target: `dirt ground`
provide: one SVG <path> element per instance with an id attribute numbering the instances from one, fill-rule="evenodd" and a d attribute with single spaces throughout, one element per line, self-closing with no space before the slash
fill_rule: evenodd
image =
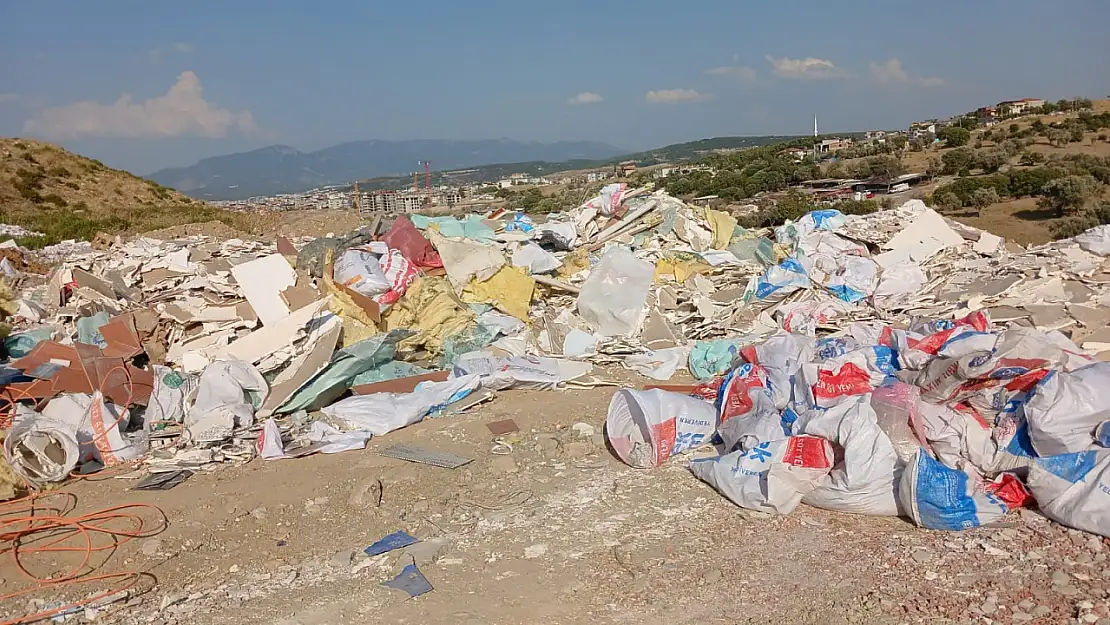
<path id="1" fill-rule="evenodd" d="M 239 231 L 219 221 L 188 224 L 147 232 L 143 236 L 162 239 L 170 239 L 197 235 L 201 235 L 225 239 L 232 238 L 264 238 L 271 239 L 277 236 L 295 237 L 300 236 L 320 237 L 330 234 L 345 234 L 368 224 L 368 220 L 364 219 L 353 211 L 307 210 L 267 214 L 259 217 L 261 234 L 253 235 Z"/>
<path id="2" fill-rule="evenodd" d="M 773 517 L 739 509 L 689 473 L 682 456 L 653 471 L 628 469 L 606 450 L 601 434 L 612 386 L 586 390 L 501 392 L 494 400 L 461 415 L 429 420 L 370 441 L 367 450 L 215 468 L 163 493 L 132 491 L 133 479 L 86 479 L 63 488 L 77 497 L 79 513 L 130 502 L 154 503 L 165 512 L 169 527 L 158 536 L 123 544 L 106 562 L 104 571 L 139 568 L 158 578 L 145 594 L 95 613 L 95 623 L 341 625 L 370 623 L 535 624 L 744 623 L 807 625 L 929 623 L 1105 623 L 1110 586 L 1110 543 L 1054 524 L 1026 509 L 993 526 L 957 534 L 923 530 L 902 519 L 853 516 L 802 506 L 786 517 Z M 388 459 L 376 452 L 402 442 L 473 457 L 471 464 L 452 470 Z M 435 590 L 414 599 L 381 584 L 414 561 Z M 424 539 L 416 547 L 368 559 L 361 550 L 397 529 Z M 512 418 L 521 429 L 497 455 L 487 423 Z M 7 561 L 0 565 L 0 593 L 18 588 L 18 576 Z M 0 605 L 0 615 L 18 615 L 22 606 Z M 73 599 L 69 592 L 37 595 L 48 600 Z M 618 372 L 611 374 L 635 385 L 643 383 Z M 381 480 L 380 508 L 372 488 Z"/>

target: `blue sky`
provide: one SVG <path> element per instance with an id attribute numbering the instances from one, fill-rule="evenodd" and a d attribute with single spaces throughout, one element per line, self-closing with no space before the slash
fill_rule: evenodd
<path id="1" fill-rule="evenodd" d="M 107 0 L 88 2 L 0 2 L 0 135 L 40 137 L 138 173 L 194 162 L 199 158 L 281 143 L 308 150 L 357 139 L 496 138 L 549 141 L 595 139 L 633 150 L 713 136 L 806 133 L 818 113 L 823 131 L 902 127 L 917 118 L 951 115 L 1005 99 L 1110 96 L 1110 1 L 1064 0 L 1053 5 L 1029 0 L 850 1 L 606 0 L 533 3 L 497 0 L 392 2 L 250 0 L 170 2 Z"/>

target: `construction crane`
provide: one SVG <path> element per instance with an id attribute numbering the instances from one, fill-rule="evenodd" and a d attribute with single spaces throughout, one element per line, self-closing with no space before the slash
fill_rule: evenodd
<path id="1" fill-rule="evenodd" d="M 426 161 L 419 161 L 420 164 L 423 164 L 425 171 L 425 183 L 426 197 L 425 206 L 429 208 L 432 204 L 431 182 L 430 177 L 430 161 L 424 160 Z"/>

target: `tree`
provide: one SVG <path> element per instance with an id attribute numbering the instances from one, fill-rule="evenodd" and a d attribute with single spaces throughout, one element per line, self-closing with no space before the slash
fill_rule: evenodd
<path id="1" fill-rule="evenodd" d="M 926 170 L 926 174 L 930 177 L 935 177 L 944 172 L 944 166 L 941 159 L 934 156 L 927 159 Z"/>
<path id="2" fill-rule="evenodd" d="M 1020 132 L 1020 128 L 1019 124 L 1015 123 L 1011 123 L 1009 127 L 1009 132 L 1013 134 Z"/>
<path id="3" fill-rule="evenodd" d="M 996 190 L 992 186 L 975 190 L 972 195 L 972 204 L 975 208 L 978 214 L 981 214 L 982 209 L 999 202 L 1000 198 Z"/>
<path id="4" fill-rule="evenodd" d="M 975 159 L 975 154 L 970 148 L 963 147 L 944 153 L 941 158 L 943 165 L 942 173 L 949 174 L 955 174 L 972 166 Z"/>
<path id="5" fill-rule="evenodd" d="M 943 210 L 955 210 L 962 207 L 962 204 L 958 196 L 951 192 L 945 192 L 934 197 L 935 204 Z"/>
<path id="6" fill-rule="evenodd" d="M 1003 150 L 991 150 L 987 151 L 981 151 L 976 153 L 976 165 L 986 173 L 995 173 L 1004 165 L 1008 163 L 1008 156 Z"/>
<path id="7" fill-rule="evenodd" d="M 876 179 L 880 181 L 889 181 L 905 173 L 905 167 L 900 158 L 890 155 L 885 156 L 880 156 L 869 159 L 870 163 L 871 175 Z"/>
<path id="8" fill-rule="evenodd" d="M 1070 136 L 1068 132 L 1062 129 L 1053 128 L 1046 131 L 1046 136 L 1051 146 L 1062 147 L 1068 143 Z"/>
<path id="9" fill-rule="evenodd" d="M 971 133 L 967 129 L 957 126 L 949 126 L 943 128 L 938 131 L 937 136 L 945 141 L 945 146 L 952 148 L 966 145 L 970 141 Z"/>
<path id="10" fill-rule="evenodd" d="M 901 150 L 905 148 L 908 142 L 907 138 L 903 135 L 899 135 L 890 139 L 890 143 L 895 149 Z"/>
<path id="11" fill-rule="evenodd" d="M 1091 176 L 1070 175 L 1053 180 L 1043 185 L 1041 192 L 1045 196 L 1038 200 L 1038 206 L 1044 209 L 1053 211 L 1060 217 L 1080 212 L 1086 203 L 1095 193 L 1098 187 L 1098 182 Z"/>

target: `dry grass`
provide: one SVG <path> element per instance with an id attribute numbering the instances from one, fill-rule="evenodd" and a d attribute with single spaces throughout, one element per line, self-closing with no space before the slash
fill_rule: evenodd
<path id="1" fill-rule="evenodd" d="M 1024 245 L 1034 245 L 1046 243 L 1052 240 L 1051 227 L 1062 220 L 1039 209 L 1036 198 L 1022 198 L 992 205 L 986 208 L 978 216 L 972 211 L 967 209 L 944 213 L 949 217 L 961 222 L 992 233 L 1014 242 Z"/>
<path id="2" fill-rule="evenodd" d="M 23 226 L 47 235 L 20 242 L 29 247 L 48 245 L 66 239 L 92 239 L 100 230 L 113 234 L 145 232 L 191 223 L 219 221 L 239 231 L 249 233 L 257 230 L 259 220 L 255 216 L 221 210 L 126 172 L 109 168 L 98 161 L 79 156 L 52 144 L 24 139 L 0 138 L 0 221 Z"/>

